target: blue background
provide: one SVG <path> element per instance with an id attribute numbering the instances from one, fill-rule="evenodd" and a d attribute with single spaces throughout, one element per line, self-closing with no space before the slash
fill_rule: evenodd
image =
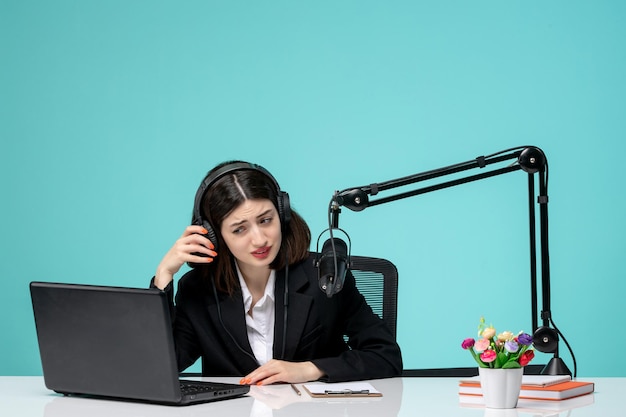
<path id="1" fill-rule="evenodd" d="M 271 171 L 291 197 L 293 206 L 308 221 L 315 239 L 327 226 L 327 206 L 334 190 L 392 179 L 464 161 L 519 145 L 537 145 L 549 157 L 550 231 L 553 318 L 575 351 L 579 376 L 626 376 L 626 366 L 621 353 L 626 341 L 623 330 L 625 283 L 623 269 L 626 201 L 623 191 L 626 72 L 626 3 L 621 1 L 361 1 L 84 1 L 0 0 L 0 68 L 1 206 L 0 375 L 39 375 L 41 371 L 28 290 L 31 279 L 146 287 L 160 259 L 189 222 L 195 190 L 206 171 L 223 160 L 235 158 L 260 163 Z M 398 340 L 403 350 L 406 369 L 474 365 L 470 355 L 459 347 L 463 338 L 473 336 L 482 315 L 499 330 L 531 331 L 526 174 L 517 172 L 353 213 L 344 208 L 339 224 L 351 237 L 353 254 L 386 257 L 396 264 L 400 273 Z M 561 355 L 573 370 L 571 358 L 561 343 Z"/>

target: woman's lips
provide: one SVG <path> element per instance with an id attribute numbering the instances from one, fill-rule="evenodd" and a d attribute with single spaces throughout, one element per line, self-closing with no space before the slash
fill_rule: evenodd
<path id="1" fill-rule="evenodd" d="M 268 257 L 270 253 L 270 247 L 263 247 L 265 248 L 261 248 L 251 253 L 252 255 L 253 256 L 258 259 L 264 259 Z"/>

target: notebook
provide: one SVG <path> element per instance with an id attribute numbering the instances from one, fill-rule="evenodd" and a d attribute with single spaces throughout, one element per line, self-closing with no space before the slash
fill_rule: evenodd
<path id="1" fill-rule="evenodd" d="M 44 380 L 47 388 L 61 394 L 103 397 L 172 405 L 187 405 L 237 397 L 249 393 L 250 386 L 201 381 L 179 380 L 168 304 L 165 293 L 156 289 L 144 289 L 57 283 L 31 282 L 30 289 Z"/>

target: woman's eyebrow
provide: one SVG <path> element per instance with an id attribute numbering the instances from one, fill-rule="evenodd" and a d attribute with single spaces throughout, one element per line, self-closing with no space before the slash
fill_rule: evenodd
<path id="1" fill-rule="evenodd" d="M 257 216 L 257 218 L 260 218 L 266 216 L 271 213 L 272 210 L 270 209 L 267 210 Z"/>
<path id="2" fill-rule="evenodd" d="M 248 222 L 249 221 L 245 219 L 243 220 L 229 224 L 229 227 L 236 227 Z M 272 212 L 272 210 L 271 208 L 259 214 L 256 218 L 261 218 L 265 216 L 266 216 Z"/>
<path id="3" fill-rule="evenodd" d="M 243 221 L 236 222 L 229 224 L 229 227 L 237 227 L 247 222 L 247 220 L 241 220 Z"/>

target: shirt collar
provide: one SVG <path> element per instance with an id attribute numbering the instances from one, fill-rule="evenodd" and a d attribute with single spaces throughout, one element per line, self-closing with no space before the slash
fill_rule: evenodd
<path id="1" fill-rule="evenodd" d="M 248 312 L 250 310 L 252 302 L 252 296 L 246 284 L 242 274 L 236 261 L 235 263 L 236 269 L 242 291 L 242 294 L 245 312 Z M 274 302 L 274 290 L 276 275 L 275 270 L 272 269 L 266 285 L 263 298 L 268 297 Z"/>

